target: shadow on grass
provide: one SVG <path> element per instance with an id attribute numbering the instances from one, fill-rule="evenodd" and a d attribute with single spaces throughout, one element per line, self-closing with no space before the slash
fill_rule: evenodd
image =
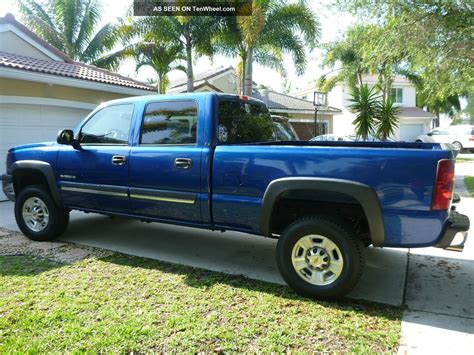
<path id="1" fill-rule="evenodd" d="M 184 276 L 184 283 L 191 288 L 207 289 L 217 284 L 222 284 L 251 291 L 264 293 L 289 300 L 305 301 L 309 303 L 316 302 L 322 306 L 340 310 L 347 310 L 372 316 L 383 317 L 390 320 L 401 320 L 401 307 L 390 306 L 364 301 L 345 299 L 333 302 L 308 299 L 298 295 L 287 286 L 250 279 L 243 276 L 232 275 L 164 262 L 146 258 L 132 256 L 116 253 L 100 260 L 104 262 L 124 266 L 152 270 Z M 67 264 L 63 264 L 42 258 L 26 255 L 14 255 L 12 256 L 0 256 L 0 276 L 33 277 L 45 272 L 55 269 L 70 266 Z"/>
<path id="2" fill-rule="evenodd" d="M 316 302 L 323 306 L 339 310 L 349 310 L 359 313 L 363 313 L 372 316 L 379 316 L 391 320 L 400 320 L 403 308 L 370 302 L 362 300 L 355 300 L 346 298 L 336 301 L 329 301 L 313 300 L 299 295 L 287 286 L 251 279 L 244 276 L 233 275 L 186 266 L 145 258 L 126 255 L 126 254 L 117 253 L 101 260 L 103 261 L 125 266 L 148 269 L 185 276 L 184 281 L 187 286 L 195 288 L 204 289 L 210 288 L 216 284 L 224 284 L 236 288 L 244 289 L 251 291 L 264 293 L 289 300 L 295 300 L 311 302 Z"/>
<path id="3" fill-rule="evenodd" d="M 56 262 L 43 258 L 21 254 L 16 255 L 12 255 L 0 256 L 0 276 L 26 276 L 30 277 L 64 266 L 64 264 Z"/>

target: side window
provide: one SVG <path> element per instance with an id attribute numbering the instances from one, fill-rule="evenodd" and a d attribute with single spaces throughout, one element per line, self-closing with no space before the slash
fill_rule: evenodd
<path id="1" fill-rule="evenodd" d="M 192 101 L 171 101 L 167 102 L 157 102 L 148 104 L 145 111 L 143 119 L 140 144 L 194 144 L 197 140 L 197 125 L 198 121 L 197 106 L 196 102 Z"/>
<path id="2" fill-rule="evenodd" d="M 92 116 L 81 129 L 79 138 L 81 143 L 90 144 L 127 144 L 128 142 L 133 108 L 133 104 L 121 104 L 103 108 Z"/>

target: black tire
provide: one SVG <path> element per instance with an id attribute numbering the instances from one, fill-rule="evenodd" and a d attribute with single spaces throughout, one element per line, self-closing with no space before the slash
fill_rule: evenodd
<path id="1" fill-rule="evenodd" d="M 421 140 L 416 140 L 415 143 L 423 143 L 423 141 Z"/>
<path id="2" fill-rule="evenodd" d="M 64 233 L 69 223 L 69 211 L 60 208 L 55 202 L 46 187 L 42 185 L 31 185 L 21 190 L 16 199 L 15 204 L 15 218 L 18 226 L 25 236 L 34 241 L 49 241 L 53 240 Z M 32 198 L 39 199 L 46 207 L 49 218 L 43 229 L 36 231 L 31 228 L 24 219 L 23 214 L 23 209 L 26 201 Z"/>
<path id="3" fill-rule="evenodd" d="M 357 237 L 348 225 L 343 220 L 333 219 L 329 217 L 319 216 L 301 218 L 288 226 L 282 233 L 277 245 L 277 250 L 276 254 L 277 264 L 281 274 L 290 287 L 303 296 L 321 299 L 336 299 L 342 297 L 352 290 L 359 280 L 362 274 L 365 263 L 365 252 L 363 243 Z M 318 235 L 323 236 L 328 239 L 338 247 L 339 251 L 332 250 L 332 253 L 336 252 L 336 254 L 329 254 L 329 266 L 333 257 L 342 258 L 343 262 L 342 270 L 339 275 L 329 273 L 330 277 L 336 277 L 331 283 L 324 285 L 315 285 L 306 280 L 302 275 L 306 275 L 317 270 L 312 266 L 304 269 L 298 273 L 293 266 L 292 259 L 293 254 L 296 243 L 302 238 L 309 235 Z M 328 270 L 324 269 L 323 273 L 327 276 Z M 311 239 L 317 242 L 318 238 Z M 305 260 L 308 253 L 305 253 Z M 311 249 L 312 254 L 315 249 Z"/>

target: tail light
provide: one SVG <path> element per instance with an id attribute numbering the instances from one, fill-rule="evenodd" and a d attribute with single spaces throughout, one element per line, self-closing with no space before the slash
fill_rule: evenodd
<path id="1" fill-rule="evenodd" d="M 474 136 L 471 136 L 469 139 L 469 141 L 474 141 Z"/>
<path id="2" fill-rule="evenodd" d="M 455 174 L 454 171 L 454 160 L 443 159 L 438 162 L 436 177 L 431 208 L 433 210 L 445 210 L 449 209 L 453 195 L 454 181 Z"/>

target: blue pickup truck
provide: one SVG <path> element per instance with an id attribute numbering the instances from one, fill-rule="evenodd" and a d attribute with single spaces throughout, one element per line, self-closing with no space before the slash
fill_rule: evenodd
<path id="1" fill-rule="evenodd" d="M 2 176 L 4 193 L 15 203 L 15 215 L 19 227 L 26 236 L 37 241 L 53 240 L 67 229 L 70 209 L 215 230 L 234 230 L 278 239 L 276 257 L 280 272 L 289 285 L 302 295 L 330 300 L 342 296 L 351 290 L 359 280 L 364 266 L 364 247 L 450 247 L 456 234 L 469 230 L 469 219 L 455 211 L 453 204 L 454 161 L 453 152 L 441 144 L 382 142 L 330 142 L 278 141 L 275 137 L 272 117 L 263 102 L 248 97 L 213 93 L 178 94 L 177 95 L 136 97 L 107 102 L 96 109 L 75 129 L 60 131 L 56 142 L 24 145 L 10 149 L 7 158 L 7 173 Z"/>

